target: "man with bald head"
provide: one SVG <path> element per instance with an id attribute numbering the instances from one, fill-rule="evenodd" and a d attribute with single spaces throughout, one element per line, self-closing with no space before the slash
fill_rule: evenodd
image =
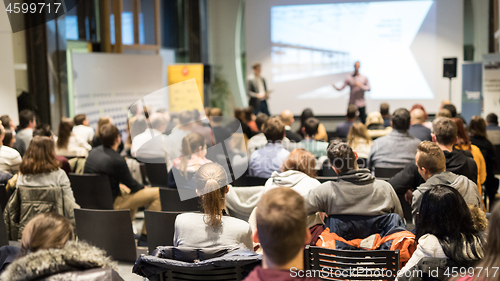
<path id="1" fill-rule="evenodd" d="M 294 117 L 291 111 L 289 110 L 284 110 L 281 114 L 280 116 L 282 121 L 285 126 L 286 134 L 286 138 L 293 142 L 298 142 L 302 141 L 302 137 L 298 134 L 292 131 L 291 127 L 294 122 Z"/>
<path id="2" fill-rule="evenodd" d="M 432 141 L 431 132 L 431 130 L 423 125 L 425 121 L 425 112 L 421 109 L 417 108 L 413 110 L 412 110 L 410 114 L 411 114 L 411 125 L 409 130 L 409 134 L 416 138 L 420 139 L 422 141 Z"/>

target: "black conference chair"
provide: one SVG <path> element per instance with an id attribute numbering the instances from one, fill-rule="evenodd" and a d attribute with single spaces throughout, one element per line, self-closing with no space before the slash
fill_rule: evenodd
<path id="1" fill-rule="evenodd" d="M 5 188 L 5 184 L 0 184 L 0 205 L 2 212 L 3 212 L 7 204 L 9 197 L 7 193 Z"/>
<path id="2" fill-rule="evenodd" d="M 241 187 L 260 186 L 264 186 L 266 182 L 269 179 L 265 178 L 254 177 L 248 176 L 245 172 L 245 174 L 233 181 L 232 186 Z"/>
<path id="3" fill-rule="evenodd" d="M 148 229 L 148 250 L 149 254 L 153 253 L 157 246 L 173 246 L 173 241 L 175 229 L 174 227 L 176 218 L 182 212 L 162 212 L 148 211 L 144 211 L 146 228 Z"/>
<path id="4" fill-rule="evenodd" d="M 304 258 L 306 263 L 306 270 L 316 270 L 322 273 L 318 276 L 323 280 L 395 280 L 399 267 L 399 250 L 394 251 L 384 250 L 362 251 L 357 250 L 353 251 L 343 250 L 336 250 L 307 245 L 305 249 L 305 254 Z"/>
<path id="5" fill-rule="evenodd" d="M 1 216 L 2 214 L 2 219 L 0 219 L 0 247 L 3 246 L 9 245 L 9 241 L 7 232 L 5 223 L 3 219 L 3 210 L 0 214 Z"/>
<path id="6" fill-rule="evenodd" d="M 192 198 L 184 201 L 180 200 L 179 194 L 177 189 L 160 188 L 160 198 L 162 209 L 162 211 L 177 212 L 195 212 L 200 210 L 199 197 Z"/>
<path id="7" fill-rule="evenodd" d="M 404 169 L 402 168 L 393 168 L 379 167 L 375 167 L 375 177 L 378 179 L 384 180 L 388 180 L 390 179 L 402 170 Z"/>
<path id="8" fill-rule="evenodd" d="M 165 163 L 145 163 L 145 168 L 150 185 L 154 187 L 167 187 L 168 185 L 168 173 L 167 168 Z"/>
<path id="9" fill-rule="evenodd" d="M 129 210 L 102 210 L 80 209 L 75 209 L 76 231 L 78 238 L 106 251 L 113 259 L 126 262 L 135 262 L 138 257 L 136 247 L 133 230 L 130 212 Z"/>
<path id="10" fill-rule="evenodd" d="M 82 208 L 108 210 L 113 210 L 113 199 L 109 179 L 107 175 L 91 174 L 78 174 L 70 173 L 69 177 L 76 202 Z"/>

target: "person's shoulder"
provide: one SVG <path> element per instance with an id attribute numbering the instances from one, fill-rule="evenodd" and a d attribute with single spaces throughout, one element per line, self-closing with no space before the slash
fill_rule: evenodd
<path id="1" fill-rule="evenodd" d="M 232 228 L 236 228 L 245 229 L 245 230 L 250 226 L 248 222 L 234 217 L 228 216 L 222 216 L 222 218 L 223 222 L 227 224 Z"/>
<path id="2" fill-rule="evenodd" d="M 20 158 L 20 154 L 16 149 L 6 146 L 7 145 L 3 145 L 2 147 L 1 145 L 2 154 L 7 156 L 9 158 L 17 158 L 19 156 Z"/>
<path id="3" fill-rule="evenodd" d="M 435 235 L 431 234 L 427 233 L 429 234 L 425 234 L 419 238 L 421 239 L 418 240 L 418 244 L 424 246 L 435 246 L 436 244 L 440 245 L 439 242 L 439 240 Z"/>
<path id="4" fill-rule="evenodd" d="M 204 215 L 205 214 L 200 213 L 188 212 L 186 213 L 178 214 L 175 221 L 177 225 L 179 223 L 184 223 L 188 222 L 190 224 L 194 222 L 196 222 L 197 223 L 199 219 L 203 219 Z"/>

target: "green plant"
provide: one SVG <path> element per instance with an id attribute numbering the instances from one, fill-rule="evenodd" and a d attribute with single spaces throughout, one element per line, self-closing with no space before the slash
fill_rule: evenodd
<path id="1" fill-rule="evenodd" d="M 232 116 L 233 111 L 235 106 L 234 98 L 232 93 L 228 81 L 224 77 L 222 73 L 222 66 L 218 65 L 213 67 L 214 75 L 214 81 L 211 85 L 211 92 L 210 94 L 211 106 L 214 107 L 220 108 L 225 116 Z"/>

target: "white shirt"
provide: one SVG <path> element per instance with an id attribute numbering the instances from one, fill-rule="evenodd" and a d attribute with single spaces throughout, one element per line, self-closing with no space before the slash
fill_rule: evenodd
<path id="1" fill-rule="evenodd" d="M 71 135 L 69 139 L 67 147 L 61 149 L 57 147 L 57 143 L 55 148 L 56 152 L 56 155 L 67 157 L 87 157 L 89 152 L 92 148 L 89 143 L 79 137 L 80 136 Z"/>
<path id="2" fill-rule="evenodd" d="M 91 143 L 94 136 L 94 129 L 88 126 L 82 125 L 76 125 L 78 126 L 74 126 L 72 131 L 75 135 L 80 137 L 81 139 L 85 140 L 89 143 Z"/>
<path id="3" fill-rule="evenodd" d="M 407 271 L 417 264 L 422 258 L 426 257 L 447 258 L 437 237 L 431 234 L 425 234 L 418 240 L 418 244 L 417 249 L 413 254 L 411 258 L 401 270 L 399 276 L 404 275 L 406 271 Z"/>
<path id="4" fill-rule="evenodd" d="M 137 157 L 141 159 L 146 158 L 165 158 L 165 153 L 163 147 L 163 142 L 162 138 L 156 138 L 158 136 L 162 135 L 162 133 L 155 129 L 148 129 L 142 133 L 135 136 L 132 141 L 131 154 L 133 157 Z M 139 156 L 136 154 L 140 148 Z M 151 142 L 150 141 L 155 137 L 155 141 Z M 144 145 L 149 142 L 150 142 L 147 146 Z M 164 135 L 164 139 L 168 136 Z"/>
<path id="5" fill-rule="evenodd" d="M 4 145 L 0 147 L 0 171 L 8 172 L 12 174 L 16 174 L 19 170 L 19 166 L 22 160 L 22 159 L 18 151 L 14 149 Z"/>

